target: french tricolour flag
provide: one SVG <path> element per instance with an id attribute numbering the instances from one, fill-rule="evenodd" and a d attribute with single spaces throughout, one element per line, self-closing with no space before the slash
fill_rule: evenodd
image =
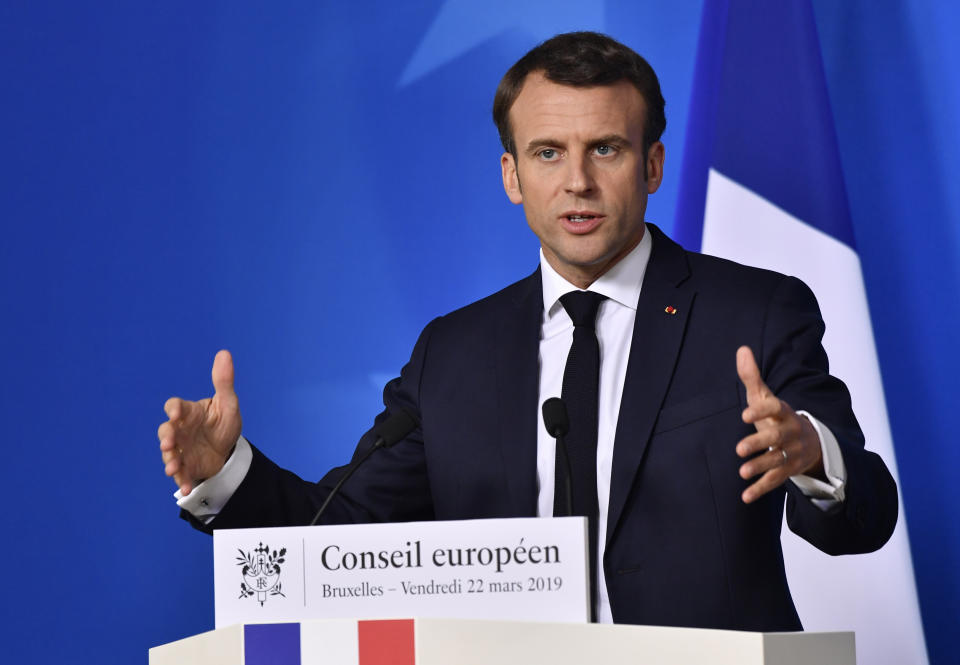
<path id="1" fill-rule="evenodd" d="M 808 0 L 707 0 L 704 6 L 675 235 L 688 248 L 800 277 L 812 288 L 818 299 L 827 328 L 824 340 L 833 373 L 847 383 L 869 448 L 880 454 L 896 478 L 896 464 L 861 269 L 850 217 L 812 8 Z M 821 553 L 785 529 L 783 540 L 789 582 L 801 619 L 808 630 L 855 630 L 859 663 L 874 665 L 927 662 L 902 505 L 899 523 L 890 543 L 875 554 L 833 558 Z"/>
<path id="2" fill-rule="evenodd" d="M 358 665 L 414 665 L 416 661 L 415 636 L 415 621 L 411 619 L 381 620 L 363 620 L 342 619 L 317 621 L 306 624 L 293 623 L 253 624 L 233 626 L 223 630 L 223 643 L 211 647 L 224 653 L 231 653 L 230 649 L 235 643 L 228 631 L 241 631 L 242 654 L 241 659 L 244 665 L 301 665 L 307 663 L 354 663 Z"/>

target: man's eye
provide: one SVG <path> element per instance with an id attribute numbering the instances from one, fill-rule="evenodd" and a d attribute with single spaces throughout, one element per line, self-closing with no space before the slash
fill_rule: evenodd
<path id="1" fill-rule="evenodd" d="M 537 154 L 541 159 L 549 161 L 554 160 L 557 156 L 556 150 L 552 149 L 543 149 Z"/>
<path id="2" fill-rule="evenodd" d="M 596 147 L 596 151 L 598 155 L 605 156 L 613 154 L 615 152 L 615 148 L 610 145 L 603 144 Z"/>

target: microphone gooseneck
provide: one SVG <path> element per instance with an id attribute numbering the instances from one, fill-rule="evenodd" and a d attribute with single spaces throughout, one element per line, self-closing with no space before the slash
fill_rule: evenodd
<path id="1" fill-rule="evenodd" d="M 372 431 L 376 438 L 372 446 L 360 457 L 353 462 L 341 478 L 332 489 L 309 525 L 314 527 L 333 498 L 339 491 L 343 485 L 354 473 L 376 450 L 393 446 L 418 426 L 419 422 L 414 416 L 404 409 L 400 409 L 375 426 Z"/>

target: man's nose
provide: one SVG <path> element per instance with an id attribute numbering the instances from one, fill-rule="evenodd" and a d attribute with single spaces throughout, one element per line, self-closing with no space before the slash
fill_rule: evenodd
<path id="1" fill-rule="evenodd" d="M 565 189 L 569 193 L 579 196 L 584 196 L 593 192 L 596 186 L 592 171 L 592 166 L 588 156 L 575 156 L 571 155 L 567 162 Z"/>

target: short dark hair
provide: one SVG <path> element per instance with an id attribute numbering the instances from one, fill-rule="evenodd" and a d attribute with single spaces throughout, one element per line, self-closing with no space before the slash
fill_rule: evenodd
<path id="1" fill-rule="evenodd" d="M 656 73 L 646 60 L 630 48 L 603 34 L 583 31 L 560 34 L 536 46 L 513 65 L 501 79 L 494 98 L 493 116 L 504 150 L 516 156 L 516 148 L 509 123 L 509 111 L 519 95 L 528 75 L 540 71 L 547 79 L 555 83 L 579 87 L 610 85 L 625 79 L 633 84 L 642 95 L 646 106 L 644 133 L 644 156 L 651 146 L 660 139 L 665 128 L 664 100 Z"/>

